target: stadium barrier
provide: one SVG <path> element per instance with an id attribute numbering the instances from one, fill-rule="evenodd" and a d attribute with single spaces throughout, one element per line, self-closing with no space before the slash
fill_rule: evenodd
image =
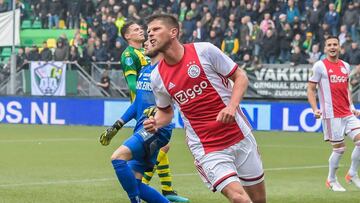
<path id="1" fill-rule="evenodd" d="M 63 125 L 82 125 L 105 126 L 109 126 L 124 113 L 130 104 L 129 100 L 125 99 L 93 98 L 47 97 L 24 97 L 4 96 L 0 98 L 0 123 L 40 124 Z M 255 130 L 272 131 L 289 131 L 316 132 L 321 131 L 321 119 L 316 120 L 308 103 L 304 101 L 300 102 L 282 102 L 244 101 L 241 105 L 242 110 Z M 173 121 L 177 128 L 182 128 L 183 126 L 179 111 L 175 110 Z M 125 126 L 129 127 L 133 127 L 135 123 L 132 121 Z M 360 105 L 356 105 L 359 109 Z"/>

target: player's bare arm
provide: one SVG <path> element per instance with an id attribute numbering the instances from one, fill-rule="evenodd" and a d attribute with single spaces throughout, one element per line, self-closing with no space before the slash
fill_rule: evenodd
<path id="1" fill-rule="evenodd" d="M 162 109 L 158 109 L 154 117 L 152 116 L 145 120 L 143 124 L 145 130 L 149 132 L 150 133 L 155 133 L 157 130 L 158 129 L 170 123 L 172 119 L 174 114 L 173 110 L 171 106 L 167 107 L 169 108 Z"/>
<path id="2" fill-rule="evenodd" d="M 235 121 L 235 117 L 236 111 L 239 106 L 240 102 L 242 99 L 247 89 L 248 83 L 248 79 L 246 74 L 244 70 L 238 68 L 233 74 L 230 78 L 234 83 L 233 88 L 231 99 L 229 103 L 225 108 L 220 111 L 217 117 L 217 121 L 225 123 L 230 123 Z"/>
<path id="3" fill-rule="evenodd" d="M 352 101 L 352 94 L 350 90 L 348 92 L 349 97 L 348 95 L 350 101 L 351 107 L 352 108 L 350 108 L 353 114 L 357 117 L 359 117 L 360 115 L 360 111 L 355 108 Z"/>
<path id="4" fill-rule="evenodd" d="M 308 83 L 307 93 L 308 101 L 310 104 L 313 111 L 314 115 L 316 119 L 320 118 L 322 114 L 320 110 L 319 110 L 317 106 L 316 95 L 316 85 L 318 84 L 311 82 Z"/>

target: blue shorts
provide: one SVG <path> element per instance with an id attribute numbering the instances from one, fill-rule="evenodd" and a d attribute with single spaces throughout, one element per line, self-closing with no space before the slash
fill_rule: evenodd
<path id="1" fill-rule="evenodd" d="M 156 163 L 157 156 L 160 149 L 164 146 L 170 141 L 172 130 L 164 129 L 159 129 L 159 131 L 150 137 L 144 137 L 144 131 L 145 130 L 141 129 L 136 132 L 123 143 L 123 145 L 128 147 L 132 153 L 132 159 L 128 163 L 133 170 L 142 174 L 146 171 L 152 171 L 152 169 Z M 151 144 L 152 149 L 150 154 L 148 149 Z"/>

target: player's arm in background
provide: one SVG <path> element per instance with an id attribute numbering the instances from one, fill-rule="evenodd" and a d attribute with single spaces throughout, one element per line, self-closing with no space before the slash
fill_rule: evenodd
<path id="1" fill-rule="evenodd" d="M 359 117 L 360 115 L 360 111 L 356 109 L 353 103 L 352 96 L 351 86 L 352 86 L 350 79 L 351 75 L 351 71 L 350 66 L 348 63 L 344 62 L 346 68 L 348 72 L 348 96 L 350 105 L 350 109 L 353 114 L 357 117 Z"/>
<path id="2" fill-rule="evenodd" d="M 319 69 L 320 69 L 319 64 L 321 62 L 316 62 L 318 63 L 315 63 L 312 69 L 312 74 L 313 74 L 310 78 L 308 83 L 307 92 L 308 101 L 313 111 L 315 118 L 320 118 L 322 113 L 321 112 L 318 108 L 317 105 L 316 94 L 317 88 L 317 84 L 320 80 L 321 76 Z"/>

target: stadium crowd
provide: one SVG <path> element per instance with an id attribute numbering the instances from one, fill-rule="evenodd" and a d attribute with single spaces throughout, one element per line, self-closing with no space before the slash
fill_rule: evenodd
<path id="1" fill-rule="evenodd" d="M 360 64 L 359 34 L 360 30 L 360 0 L 347 1 L 341 0 L 306 0 L 302 1 L 292 0 L 200 0 L 193 1 L 187 0 L 85 0 L 50 0 L 31 0 L 23 1 L 17 1 L 17 6 L 22 9 L 22 19 L 29 19 L 41 21 L 42 28 L 54 28 L 77 29 L 76 34 L 69 39 L 65 36 L 60 36 L 56 44 L 56 48 L 49 50 L 45 41 L 40 53 L 37 46 L 20 48 L 18 59 L 20 66 L 24 61 L 41 60 L 53 60 L 78 61 L 81 65 L 90 62 L 105 62 L 109 61 L 118 62 L 126 44 L 120 33 L 122 26 L 129 21 L 136 21 L 143 23 L 147 16 L 154 13 L 165 12 L 174 14 L 180 20 L 182 30 L 180 38 L 183 43 L 191 42 L 208 41 L 220 48 L 233 59 L 239 62 L 243 68 L 260 67 L 262 63 L 288 63 L 292 65 L 312 63 L 323 57 L 323 43 L 326 36 L 334 35 L 339 37 L 342 49 L 340 57 L 351 64 Z M 0 0 L 0 12 L 9 10 L 12 1 Z M 26 5 L 30 8 L 30 12 L 25 9 Z"/>

